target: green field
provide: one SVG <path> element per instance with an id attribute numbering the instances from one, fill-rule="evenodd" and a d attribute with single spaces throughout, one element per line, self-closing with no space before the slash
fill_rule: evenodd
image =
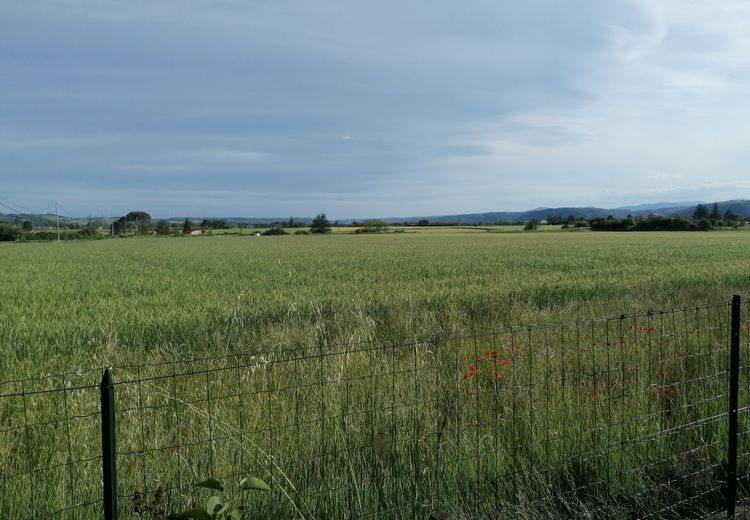
<path id="1" fill-rule="evenodd" d="M 218 348 L 260 348 L 289 345 L 322 326 L 332 340 L 391 339 L 441 331 L 460 331 L 593 316 L 727 299 L 732 292 L 750 288 L 750 233 L 744 231 L 704 233 L 483 233 L 467 229 L 367 236 L 211 237 L 126 239 L 57 243 L 0 245 L 4 282 L 0 287 L 0 348 L 4 354 L 1 369 L 14 375 L 35 374 L 62 363 L 69 367 L 90 363 L 92 354 L 101 365 L 126 361 L 155 352 L 180 353 L 211 352 Z"/>
<path id="2" fill-rule="evenodd" d="M 498 427 L 498 408 L 483 410 L 460 428 L 453 417 L 451 440 L 434 445 L 420 424 L 436 425 L 446 411 L 426 406 L 419 412 L 415 395 L 427 400 L 412 378 L 399 383 L 392 376 L 395 357 L 338 355 L 325 368 L 330 386 L 311 402 L 284 389 L 315 384 L 319 368 L 284 364 L 286 353 L 323 349 L 341 350 L 355 344 L 384 345 L 416 341 L 418 346 L 402 360 L 429 375 L 431 387 L 471 406 L 480 395 L 516 396 L 513 383 L 478 382 L 468 395 L 454 361 L 492 349 L 497 338 L 482 333 L 528 324 L 728 301 L 733 291 L 746 295 L 750 286 L 750 232 L 662 233 L 485 232 L 460 227 L 378 235 L 153 237 L 59 243 L 0 244 L 4 280 L 0 287 L 0 346 L 3 381 L 110 365 L 121 366 L 241 352 L 280 361 L 285 371 L 273 371 L 273 387 L 262 388 L 251 374 L 225 374 L 219 360 L 217 380 L 187 379 L 160 386 L 167 369 L 148 369 L 155 382 L 146 389 L 150 405 L 172 406 L 167 394 L 199 397 L 210 386 L 217 396 L 232 395 L 232 388 L 252 388 L 267 410 L 290 422 L 324 402 L 334 418 L 347 403 L 404 402 L 404 412 L 369 416 L 367 421 L 389 420 L 423 448 L 422 458 L 435 451 L 452 456 L 489 438 L 514 445 L 523 434 L 535 438 L 524 410 L 556 410 L 546 416 L 545 431 L 570 427 L 598 447 L 623 434 L 638 438 L 665 426 L 664 412 L 674 422 L 716 413 L 711 403 L 679 413 L 670 399 L 652 397 L 655 382 L 666 388 L 662 372 L 702 381 L 693 387 L 717 396 L 723 391 L 718 380 L 710 378 L 723 358 L 710 356 L 711 364 L 695 367 L 684 361 L 654 362 L 648 321 L 630 323 L 634 334 L 620 337 L 620 363 L 650 369 L 634 379 L 632 394 L 612 394 L 613 375 L 593 381 L 589 395 L 606 395 L 608 404 L 633 399 L 629 409 L 594 404 L 581 416 L 580 379 L 566 380 L 563 367 L 573 365 L 581 349 L 557 350 L 557 359 L 541 352 L 511 355 L 506 377 L 555 381 L 562 393 L 530 391 L 508 421 Z M 366 484 L 353 495 L 300 500 L 277 496 L 278 508 L 267 500 L 255 504 L 269 514 L 325 518 L 349 508 L 364 514 L 410 493 L 414 460 L 412 452 L 394 453 L 385 445 L 371 457 L 395 457 L 383 486 Z M 310 426 L 303 444 L 283 427 L 275 438 L 240 439 L 271 453 L 279 467 L 309 458 L 320 442 L 354 451 L 350 458 L 329 460 L 330 468 L 342 468 L 332 482 L 372 479 L 372 459 L 348 445 L 358 425 L 332 423 L 328 430 Z M 207 426 L 200 407 L 165 415 L 153 414 L 141 431 L 123 429 L 120 449 L 136 452 L 141 438 L 158 447 L 170 446 L 176 434 L 184 445 Z M 157 458 L 150 462 L 149 482 L 184 483 L 212 471 L 222 475 L 240 470 L 237 455 L 225 445 L 205 451 L 187 451 L 176 468 Z M 29 481 L 0 481 L 0 507 L 18 514 L 29 510 L 26 504 L 44 495 L 39 511 L 62 509 L 71 502 L 67 473 Z M 685 358 L 721 347 L 725 334 L 718 310 L 689 326 L 658 324 L 654 334 Z M 584 470 L 593 481 L 622 474 L 628 466 L 664 459 L 673 449 L 720 437 L 720 426 L 659 441 L 635 455 L 625 452 Z M 40 467 L 62 457 L 46 430 L 27 432 L 25 436 L 0 436 L 0 475 L 22 466 Z M 487 482 L 516 455 L 495 448 L 493 465 L 467 472 L 459 461 L 424 479 L 446 486 L 465 481 Z M 18 401 L 0 398 L 0 427 L 11 428 L 59 414 L 60 403 L 51 398 L 22 409 Z M 285 482 L 276 469 L 247 464 L 281 489 L 326 487 L 317 468 L 296 468 Z M 551 450 L 549 440 L 523 452 L 523 460 L 561 459 L 583 446 L 568 435 Z M 623 493 L 640 493 L 653 482 L 641 474 L 630 479 L 619 477 L 617 490 L 595 491 L 591 505 Z M 506 494 L 501 500 L 515 500 L 517 517 L 533 516 L 522 503 L 538 503 L 536 476 L 529 476 L 530 495 Z M 548 499 L 545 511 L 580 517 L 597 514 L 576 503 Z M 122 467 L 121 486 L 125 494 L 141 488 L 138 457 Z M 243 403 L 227 398 L 216 422 L 233 425 L 242 417 Z M 96 447 L 97 426 L 80 421 L 71 435 L 88 448 Z M 135 425 L 140 396 L 126 385 L 120 398 Z M 589 434 L 615 414 L 633 421 L 596 437 Z M 432 337 L 469 337 L 448 342 L 439 359 L 430 358 Z M 91 411 L 91 396 L 65 403 L 71 414 Z M 97 466 L 93 465 L 79 493 L 96 493 Z M 544 495 L 563 485 L 560 475 L 544 474 Z M 610 370 L 612 359 L 593 358 L 587 371 Z M 544 343 L 571 341 L 568 329 L 544 337 Z M 116 380 L 133 378 L 135 368 L 115 371 Z M 259 428 L 267 418 L 263 414 L 244 419 Z M 386 430 L 371 432 L 371 444 L 391 434 Z M 18 384 L 4 384 L 0 393 L 18 392 Z M 467 509 L 467 515 L 493 514 L 478 507 Z M 640 508 L 655 508 L 653 499 L 643 498 Z M 270 368 L 258 364 L 257 371 L 270 378 Z M 598 343 L 607 330 L 591 331 Z M 460 503 L 442 504 L 455 512 Z M 691 470 L 673 461 L 674 469 Z"/>

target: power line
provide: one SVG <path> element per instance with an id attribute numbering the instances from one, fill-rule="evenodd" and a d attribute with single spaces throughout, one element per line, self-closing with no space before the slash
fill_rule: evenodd
<path id="1" fill-rule="evenodd" d="M 47 211 L 51 209 L 52 205 L 48 205 L 47 207 L 43 208 L 33 208 L 22 205 L 11 201 L 6 197 L 0 197 L 0 204 L 9 209 L 17 213 L 25 213 L 29 211 L 34 212 L 43 212 Z"/>

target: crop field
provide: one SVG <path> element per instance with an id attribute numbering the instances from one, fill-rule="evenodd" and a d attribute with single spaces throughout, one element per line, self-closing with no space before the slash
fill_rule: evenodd
<path id="1" fill-rule="evenodd" d="M 133 362 L 144 357 L 214 352 L 218 349 L 269 349 L 292 345 L 323 333 L 329 341 L 396 340 L 426 333 L 497 329 L 504 326 L 617 314 L 623 312 L 726 300 L 731 292 L 750 288 L 750 232 L 680 233 L 489 233 L 466 230 L 368 236 L 209 237 L 125 239 L 13 245 L 0 245 L 3 281 L 0 285 L 0 328 L 1 368 L 16 375 L 37 374 L 59 367 L 89 366 L 93 359 L 100 365 Z"/>
<path id="2" fill-rule="evenodd" d="M 0 286 L 0 394 L 23 397 L 0 399 L 0 509 L 21 518 L 95 502 L 62 518 L 99 518 L 98 421 L 67 420 L 96 413 L 98 393 L 85 389 L 100 378 L 99 367 L 114 365 L 120 405 L 120 491 L 123 497 L 165 486 L 171 506 L 186 505 L 192 495 L 188 484 L 211 475 L 255 474 L 272 482 L 274 495 L 245 497 L 256 510 L 281 517 L 423 517 L 428 510 L 445 509 L 456 518 L 498 515 L 498 503 L 509 516 L 603 517 L 602 507 L 617 496 L 623 503 L 606 517 L 671 517 L 659 508 L 660 500 L 682 500 L 705 483 L 707 508 L 714 507 L 714 459 L 726 429 L 721 421 L 685 429 L 695 421 L 722 413 L 727 303 L 732 293 L 747 295 L 750 287 L 750 232 L 668 233 L 594 233 L 430 228 L 382 235 L 153 237 L 69 242 L 0 245 L 3 282 Z M 520 340 L 507 332 L 517 327 L 627 314 L 617 321 L 592 322 L 585 340 L 571 324 L 530 330 Z M 704 311 L 665 314 L 658 319 L 643 311 L 700 306 Z M 674 475 L 696 475 L 651 497 L 643 491 L 680 478 Z M 81 389 L 59 395 L 42 393 L 46 385 Z M 503 486 L 510 467 L 523 490 Z M 121 519 L 133 514 L 133 501 L 120 500 Z M 65 372 L 65 376 L 22 383 L 21 379 Z M 597 456 L 565 463 L 582 450 Z M 536 463 L 546 468 L 542 475 L 529 471 Z M 618 350 L 595 351 L 610 342 Z M 93 460 L 71 467 L 70 460 Z"/>

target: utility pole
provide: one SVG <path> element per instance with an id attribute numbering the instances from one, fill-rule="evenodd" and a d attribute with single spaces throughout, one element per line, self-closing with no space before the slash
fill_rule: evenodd
<path id="1" fill-rule="evenodd" d="M 57 236 L 57 240 L 60 241 L 60 233 L 59 222 L 58 205 L 56 201 L 55 203 L 55 212 L 56 218 Z"/>

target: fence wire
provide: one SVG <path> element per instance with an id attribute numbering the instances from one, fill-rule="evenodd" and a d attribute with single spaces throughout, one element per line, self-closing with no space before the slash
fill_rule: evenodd
<path id="1" fill-rule="evenodd" d="M 315 345 L 263 353 L 247 353 L 113 368 L 115 387 L 119 518 L 156 518 L 206 499 L 209 493 L 192 485 L 211 476 L 221 479 L 257 518 L 424 518 L 442 511 L 450 518 L 709 518 L 725 509 L 730 304 L 718 304 L 456 336 L 437 335 L 394 344 Z M 99 370 L 0 383 L 0 510 L 15 518 L 100 518 L 102 509 Z M 740 498 L 748 498 L 750 467 L 750 335 L 750 301 L 743 306 L 739 458 Z M 274 492 L 235 492 L 237 480 L 252 475 L 270 482 Z"/>

